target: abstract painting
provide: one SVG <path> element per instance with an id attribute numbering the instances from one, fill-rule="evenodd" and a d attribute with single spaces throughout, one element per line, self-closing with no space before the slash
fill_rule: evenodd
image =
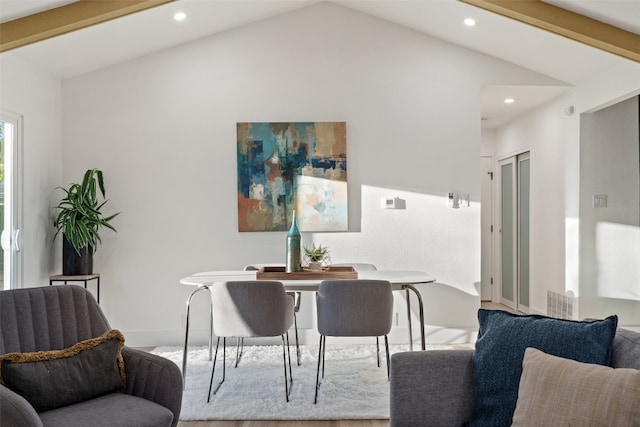
<path id="1" fill-rule="evenodd" d="M 291 123 L 243 122 L 237 124 L 238 223 L 238 228 L 240 232 L 263 231 L 287 231 L 291 225 L 292 215 L 295 209 L 299 231 L 346 231 L 348 227 L 347 190 L 346 122 L 295 122 Z"/>

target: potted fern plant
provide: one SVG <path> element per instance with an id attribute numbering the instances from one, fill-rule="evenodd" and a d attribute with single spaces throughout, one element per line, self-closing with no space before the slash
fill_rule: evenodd
<path id="1" fill-rule="evenodd" d="M 104 182 L 102 171 L 94 168 L 86 171 L 81 183 L 73 183 L 67 188 L 57 187 L 66 193 L 57 205 L 58 213 L 54 221 L 55 231 L 54 240 L 61 232 L 63 236 L 63 275 L 88 275 L 93 273 L 93 255 L 98 245 L 101 241 L 100 232 L 103 227 L 116 231 L 110 223 L 119 213 L 106 216 L 101 212 L 106 203 Z"/>

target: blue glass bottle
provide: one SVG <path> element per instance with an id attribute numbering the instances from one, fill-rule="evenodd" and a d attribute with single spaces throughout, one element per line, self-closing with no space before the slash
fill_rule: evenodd
<path id="1" fill-rule="evenodd" d="M 302 271 L 301 264 L 301 236 L 297 226 L 296 215 L 295 209 L 292 212 L 292 222 L 291 227 L 287 235 L 286 265 L 285 272 L 298 272 Z"/>

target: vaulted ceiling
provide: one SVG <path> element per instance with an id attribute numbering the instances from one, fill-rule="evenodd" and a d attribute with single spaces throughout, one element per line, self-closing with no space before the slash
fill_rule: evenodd
<path id="1" fill-rule="evenodd" d="M 552 77 L 569 85 L 576 84 L 616 64 L 640 61 L 640 0 L 448 0 L 331 0 L 332 3 L 384 19 L 437 38 L 493 56 Z M 62 79 L 70 78 L 108 66 L 320 2 L 311 0 L 134 0 L 127 1 L 0 0 L 0 51 L 7 51 L 1 55 L 16 55 Z M 494 126 L 557 95 L 563 89 L 559 87 L 531 88 L 496 88 L 485 90 L 482 114 L 501 119 L 493 121 Z M 508 113 L 501 103 L 506 89 L 520 92 L 518 105 L 509 107 Z M 186 12 L 187 18 L 181 22 L 173 21 L 173 15 L 179 11 Z M 473 28 L 462 23 L 465 18 L 472 18 L 477 22 Z"/>

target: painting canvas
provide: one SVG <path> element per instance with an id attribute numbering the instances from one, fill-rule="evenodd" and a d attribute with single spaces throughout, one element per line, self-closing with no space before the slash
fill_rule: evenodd
<path id="1" fill-rule="evenodd" d="M 348 227 L 347 190 L 346 122 L 297 122 L 289 123 L 243 122 L 237 124 L 238 221 L 239 232 L 260 231 L 287 231 L 291 224 L 293 209 L 295 211 L 300 231 L 346 231 Z"/>

